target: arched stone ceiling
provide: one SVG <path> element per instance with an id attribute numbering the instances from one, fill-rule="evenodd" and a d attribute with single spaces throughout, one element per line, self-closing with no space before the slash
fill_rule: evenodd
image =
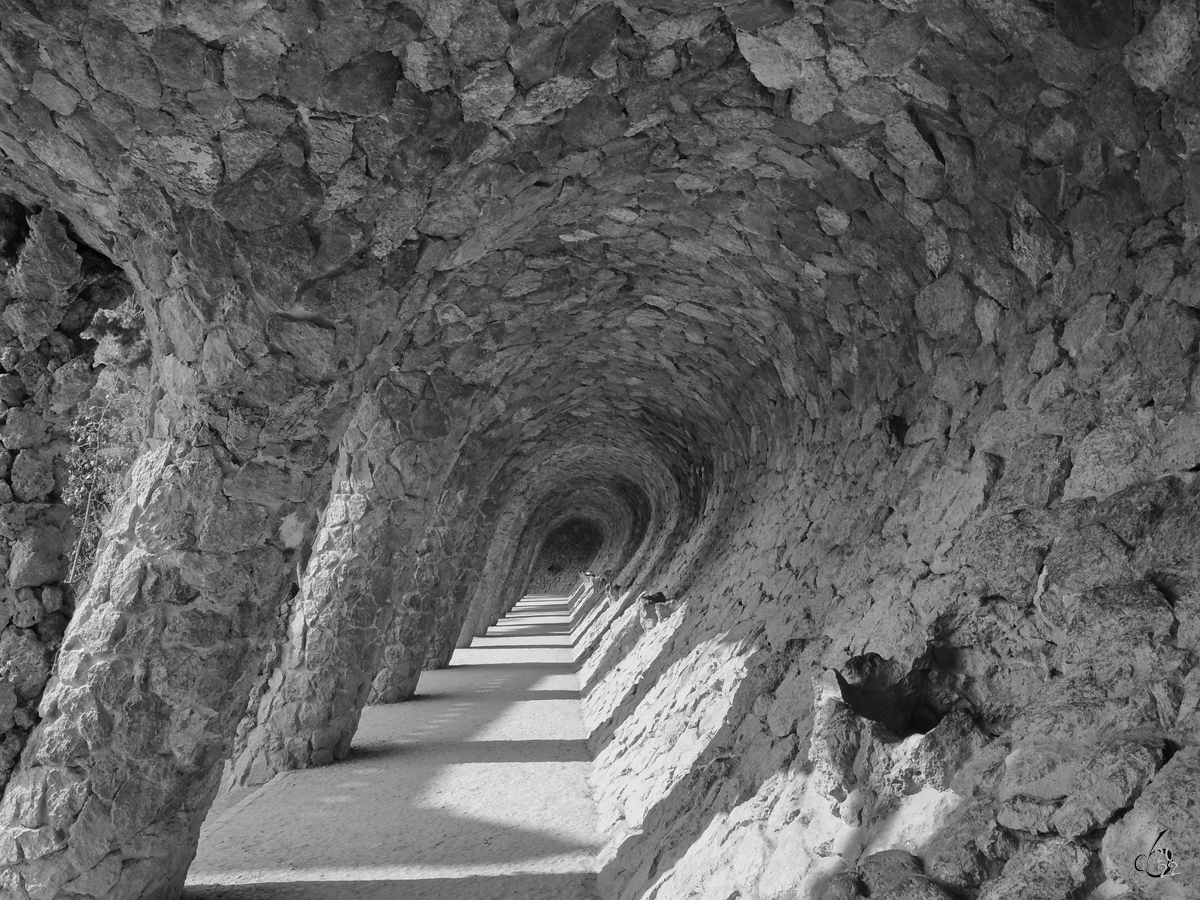
<path id="1" fill-rule="evenodd" d="M 26 199 L 41 199 L 64 211 L 80 234 L 124 264 L 161 307 L 152 319 L 161 358 L 184 364 L 180 393 L 272 432 L 331 432 L 369 359 L 427 375 L 461 421 L 508 420 L 508 437 L 462 450 L 460 483 L 478 477 L 481 457 L 538 460 L 558 443 L 603 447 L 609 432 L 637 431 L 664 460 L 697 514 L 714 465 L 732 473 L 792 418 L 777 419 L 778 404 L 815 416 L 843 391 L 886 396 L 887 369 L 860 364 L 871 350 L 901 369 L 918 355 L 904 324 L 912 297 L 934 276 L 917 247 L 947 233 L 936 221 L 973 216 L 991 182 L 969 190 L 963 145 L 991 127 L 979 89 L 1001 77 L 985 67 L 1020 55 L 1019 71 L 1063 90 L 1082 84 L 1113 52 L 1070 44 L 1033 5 L 833 3 L 457 2 L 315 2 L 273 5 L 254 1 L 207 4 L 44 4 L 18 8 L 7 18 L 2 90 L 13 105 L 5 123 L 3 174 Z M 215 389 L 240 365 L 250 383 L 227 393 Z M 307 391 L 286 387 L 290 370 Z"/>

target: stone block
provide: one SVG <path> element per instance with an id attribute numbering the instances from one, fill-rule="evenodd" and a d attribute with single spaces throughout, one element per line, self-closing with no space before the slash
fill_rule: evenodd
<path id="1" fill-rule="evenodd" d="M 791 92 L 788 109 L 790 118 L 806 125 L 813 125 L 834 110 L 835 101 L 839 95 L 838 87 L 831 79 L 824 61 L 820 59 L 812 59 L 802 62 L 800 75 L 794 88 Z"/>
<path id="2" fill-rule="evenodd" d="M 862 721 L 848 706 L 839 700 L 828 698 L 816 705 L 809 753 L 813 768 L 812 777 L 814 786 L 822 794 L 841 803 L 855 786 L 854 762 L 859 750 Z"/>
<path id="3" fill-rule="evenodd" d="M 1030 739 L 1015 746 L 1005 762 L 1005 771 L 998 790 L 1000 802 L 997 819 L 1004 827 L 1029 834 L 1054 833 L 1066 838 L 1075 839 L 1108 824 L 1139 794 L 1154 775 L 1162 760 L 1161 747 L 1136 743 L 1116 743 L 1088 746 L 1070 742 Z"/>
<path id="4" fill-rule="evenodd" d="M 1191 58 L 1192 48 L 1200 29 L 1198 21 L 1196 0 L 1166 0 L 1143 30 L 1125 46 L 1124 55 L 1125 66 L 1134 82 L 1140 86 L 1158 91 L 1167 89 L 1178 83 L 1186 71 Z"/>
<path id="5" fill-rule="evenodd" d="M 274 158 L 260 164 L 236 181 L 221 188 L 213 199 L 213 209 L 232 226 L 242 231 L 253 232 L 296 222 L 313 212 L 320 206 L 324 192 L 321 183 L 306 171 L 287 164 L 282 159 Z"/>
<path id="6" fill-rule="evenodd" d="M 38 597 L 30 587 L 21 587 L 16 592 L 16 599 L 11 604 L 12 624 L 20 628 L 31 628 L 39 623 L 45 617 L 45 610 Z"/>
<path id="7" fill-rule="evenodd" d="M 12 465 L 10 480 L 14 497 L 21 502 L 40 502 L 55 488 L 55 474 L 51 459 L 48 455 L 32 450 L 22 450 L 17 455 Z"/>
<path id="8" fill-rule="evenodd" d="M 1055 5 L 1055 22 L 1060 31 L 1071 41 L 1080 45 L 1094 48 L 1117 47 L 1124 45 L 1133 35 L 1133 10 L 1131 0 L 1102 0 L 1096 3 L 1085 0 L 1059 0 Z"/>
<path id="9" fill-rule="evenodd" d="M 71 287 L 79 280 L 81 273 L 81 261 L 75 246 L 56 214 L 47 208 L 29 219 L 30 233 L 19 253 L 16 264 L 8 273 L 8 288 L 18 300 L 34 303 L 46 308 L 45 316 L 54 326 L 61 320 Z M 9 325 L 27 345 L 35 345 L 49 331 L 27 332 L 10 320 Z"/>
<path id="10" fill-rule="evenodd" d="M 1132 423 L 1118 421 L 1097 428 L 1077 443 L 1073 450 L 1071 473 L 1064 486 L 1063 500 L 1094 496 L 1105 496 L 1144 479 L 1146 474 L 1143 458 L 1148 442 L 1147 435 Z"/>
<path id="11" fill-rule="evenodd" d="M 955 543 L 953 557 L 985 580 L 988 590 L 1016 603 L 1031 598 L 1036 580 L 1046 553 L 1053 539 L 1046 529 L 1047 524 L 1042 517 L 1030 513 L 986 517 L 968 525 Z"/>
<path id="12" fill-rule="evenodd" d="M 376 115 L 385 112 L 392 103 L 401 74 L 401 62 L 390 53 L 376 51 L 365 54 L 347 63 L 331 73 L 322 86 L 320 99 L 323 109 L 362 116 Z"/>
<path id="13" fill-rule="evenodd" d="M 1119 879 L 1144 895 L 1173 900 L 1194 897 L 1200 889 L 1200 876 L 1186 861 L 1200 855 L 1200 811 L 1195 800 L 1200 794 L 1200 749 L 1194 746 L 1182 749 L 1162 768 L 1133 804 L 1133 808 L 1105 832 L 1101 850 L 1105 872 L 1111 877 Z"/>
<path id="14" fill-rule="evenodd" d="M 1059 838 L 1053 838 L 1046 841 L 1028 846 L 1020 851 L 1008 861 L 999 877 L 987 883 L 979 895 L 979 900 L 1008 900 L 1017 896 L 1025 900 L 1060 900 L 1084 884 L 1086 871 L 1093 853 L 1086 846 Z"/>
<path id="15" fill-rule="evenodd" d="M 860 880 L 865 884 L 869 897 L 890 900 L 949 900 L 949 896 L 923 874 L 919 861 L 905 850 L 893 849 L 873 854 L 860 862 L 857 868 Z"/>
<path id="16" fill-rule="evenodd" d="M 14 714 L 18 704 L 18 699 L 15 687 L 10 680 L 0 680 L 0 734 L 6 733 L 14 727 Z M 0 776 L 4 774 L 4 769 L 0 765 Z"/>
<path id="17" fill-rule="evenodd" d="M 210 79 L 214 80 L 219 62 L 214 53 L 192 34 L 180 29 L 155 30 L 151 40 L 150 53 L 163 83 L 169 87 L 182 91 L 194 91 L 202 89 Z"/>
<path id="18" fill-rule="evenodd" d="M 424 93 L 435 91 L 451 83 L 450 59 L 445 46 L 428 42 L 410 41 L 404 48 L 402 59 L 404 76 Z"/>
<path id="19" fill-rule="evenodd" d="M 253 28 L 244 33 L 224 50 L 222 69 L 225 83 L 232 95 L 238 99 L 251 100 L 272 91 L 279 69 L 280 59 L 286 51 L 283 41 L 273 32 L 263 28 Z"/>
<path id="20" fill-rule="evenodd" d="M 61 535 L 49 529 L 42 529 L 24 535 L 13 544 L 8 574 L 8 586 L 14 589 L 27 586 L 39 586 L 43 584 L 60 581 L 66 574 L 66 562 L 61 556 L 62 544 Z"/>
<path id="21" fill-rule="evenodd" d="M 4 425 L 0 429 L 0 439 L 6 449 L 12 451 L 40 447 L 48 441 L 47 427 L 43 417 L 33 410 L 18 408 L 8 410 Z"/>
<path id="22" fill-rule="evenodd" d="M 786 677 L 776 689 L 766 713 L 766 721 L 769 728 L 776 737 L 782 738 L 794 731 L 798 723 L 808 716 L 812 709 L 813 697 L 811 687 L 798 671 Z"/>
<path id="23" fill-rule="evenodd" d="M 502 58 L 509 44 L 509 24 L 492 3 L 482 3 L 469 6 L 467 10 L 455 23 L 449 36 L 448 47 L 452 59 L 456 67 L 465 68 L 487 61 Z"/>
<path id="24" fill-rule="evenodd" d="M 39 70 L 35 75 L 30 88 L 33 95 L 48 108 L 63 116 L 70 116 L 74 111 L 82 99 L 77 91 L 51 74 L 43 70 Z"/>
<path id="25" fill-rule="evenodd" d="M 558 57 L 558 74 L 571 78 L 585 76 L 599 57 L 607 50 L 625 19 L 616 5 L 603 2 L 579 18 L 568 30 L 564 36 Z"/>
<path id="26" fill-rule="evenodd" d="M 1200 549 L 1193 537 L 1200 528 L 1200 490 L 1194 485 L 1166 503 L 1161 516 L 1134 557 L 1134 566 L 1140 571 L 1147 571 L 1167 576 L 1176 581 L 1193 582 L 1200 576 Z"/>
<path id="27" fill-rule="evenodd" d="M 602 95 L 591 95 L 567 111 L 559 127 L 564 143 L 584 148 L 599 146 L 620 137 L 629 123 L 622 106 L 614 97 Z"/>
<path id="28" fill-rule="evenodd" d="M 957 335 L 973 318 L 974 298 L 961 276 L 954 272 L 948 272 L 921 290 L 916 297 L 915 306 L 918 321 L 923 329 L 935 338 L 948 338 Z"/>
<path id="29" fill-rule="evenodd" d="M 83 36 L 83 44 L 92 74 L 100 86 L 146 109 L 156 109 L 161 99 L 162 87 L 154 61 L 131 32 L 118 20 L 105 17 L 94 17 L 88 20 Z"/>
<path id="30" fill-rule="evenodd" d="M 1055 585 L 1065 591 L 1081 591 L 1108 584 L 1132 581 L 1134 575 L 1125 544 L 1107 527 L 1100 525 L 1090 525 L 1069 533 L 1058 540 L 1045 560 L 1046 583 Z"/>
<path id="31" fill-rule="evenodd" d="M 498 63 L 482 67 L 459 88 L 464 120 L 468 122 L 498 120 L 515 94 L 512 75 L 507 66 L 502 63 Z"/>
<path id="32" fill-rule="evenodd" d="M 30 630 L 9 626 L 0 635 L 0 680 L 7 680 L 13 687 L 19 699 L 27 701 L 39 697 L 50 675 L 50 658 L 47 649 Z"/>
<path id="33" fill-rule="evenodd" d="M 933 728 L 921 736 L 915 748 L 913 756 L 917 774 L 922 783 L 939 791 L 949 790 L 954 779 L 967 763 L 987 746 L 987 738 L 975 725 L 970 715 L 964 711 L 956 710 L 947 715 Z"/>
<path id="34" fill-rule="evenodd" d="M 120 852 L 108 854 L 96 865 L 72 880 L 65 883 L 62 889 L 70 894 L 101 897 L 117 884 L 122 870 L 122 857 Z"/>
<path id="35" fill-rule="evenodd" d="M 523 89 L 527 90 L 551 78 L 555 73 L 559 49 L 566 31 L 560 27 L 536 26 L 524 29 L 508 50 L 508 62 L 514 76 Z"/>

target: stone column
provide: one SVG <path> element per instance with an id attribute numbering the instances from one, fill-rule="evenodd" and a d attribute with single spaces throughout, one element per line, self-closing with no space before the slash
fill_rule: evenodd
<path id="1" fill-rule="evenodd" d="M 239 784 L 262 784 L 279 771 L 323 764 L 345 757 L 382 650 L 379 637 L 387 631 L 394 611 L 388 602 L 395 577 L 392 558 L 406 541 L 393 525 L 397 496 L 404 492 L 395 471 L 385 474 L 387 451 L 395 441 L 395 430 L 379 419 L 373 400 L 365 400 L 343 439 L 329 503 L 324 512 L 294 607 L 282 658 L 257 706 L 256 724 L 233 764 L 233 780 Z"/>
<path id="2" fill-rule="evenodd" d="M 469 498 L 482 495 L 483 487 L 495 476 L 496 462 L 485 463 L 489 454 L 479 446 L 474 447 L 476 457 L 465 456 L 442 492 L 435 515 L 431 517 L 418 551 L 412 581 L 402 593 L 384 655 L 383 665 L 376 677 L 370 702 L 387 703 L 404 702 L 414 695 L 422 670 L 447 665 L 459 627 L 466 591 L 483 561 L 483 537 L 494 506 L 486 500 L 471 503 Z"/>
<path id="3" fill-rule="evenodd" d="M 454 530 L 457 540 L 451 556 L 457 563 L 449 581 L 438 583 L 438 600 L 434 606 L 434 626 L 425 661 L 425 669 L 440 669 L 449 664 L 465 619 L 469 614 L 470 600 L 487 564 L 489 546 L 496 541 L 500 507 L 491 496 L 476 505 L 473 515 L 460 513 L 458 519 L 461 524 Z"/>
<path id="4" fill-rule="evenodd" d="M 426 535 L 418 549 L 416 567 L 407 587 L 400 595 L 383 656 L 383 662 L 375 678 L 370 702 L 389 703 L 402 702 L 411 698 L 415 692 L 433 637 L 436 604 L 439 598 L 439 579 L 435 573 L 442 570 L 448 580 L 456 562 L 444 550 L 436 529 L 429 529 L 435 533 Z"/>
<path id="5" fill-rule="evenodd" d="M 481 574 L 472 591 L 468 609 L 456 639 L 456 648 L 469 647 L 474 637 L 485 635 L 487 627 L 483 619 L 490 614 L 490 605 L 506 573 L 515 549 L 516 538 L 513 533 L 525 509 L 523 505 L 510 508 L 506 511 L 489 542 L 486 562 Z"/>
<path id="6" fill-rule="evenodd" d="M 469 599 L 473 594 L 473 589 L 479 582 L 486 560 L 486 533 L 490 531 L 485 524 L 476 533 L 471 543 L 461 551 L 459 557 L 463 565 L 461 572 L 452 589 L 446 594 L 442 608 L 438 610 L 434 631 L 425 663 L 425 669 L 439 669 L 448 665 L 457 645 L 457 640 L 469 612 Z"/>
<path id="7" fill-rule="evenodd" d="M 330 763 L 345 758 L 398 619 L 413 616 L 413 604 L 394 600 L 412 580 L 417 555 L 412 549 L 428 516 L 425 498 L 434 491 L 448 465 L 441 438 L 447 435 L 448 421 L 437 401 L 406 398 L 395 380 L 384 379 L 374 394 L 364 397 L 343 439 L 333 489 L 300 588 L 282 657 L 254 713 L 256 722 L 233 764 L 232 781 L 236 784 L 261 784 L 280 771 Z M 414 429 L 401 437 L 396 428 Z"/>
<path id="8" fill-rule="evenodd" d="M 289 558 L 306 536 L 293 505 L 246 500 L 236 481 L 240 473 L 218 442 L 204 431 L 196 441 L 170 440 L 143 454 L 132 471 L 132 487 L 117 506 L 103 538 L 92 582 L 67 630 L 57 666 L 42 703 L 43 720 L 32 735 L 0 808 L 0 895 L 15 900 L 73 895 L 177 898 L 194 851 L 199 829 L 218 784 L 221 767 L 289 580 Z"/>

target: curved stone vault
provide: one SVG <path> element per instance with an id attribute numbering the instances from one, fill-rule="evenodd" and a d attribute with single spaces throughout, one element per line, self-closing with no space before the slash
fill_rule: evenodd
<path id="1" fill-rule="evenodd" d="M 1200 857 L 1200 485 L 1200 20 L 1190 0 L 0 0 L 0 475 L 0 785 L 0 888 L 6 897 L 177 897 L 214 793 L 347 756 L 364 703 L 401 701 L 531 589 L 571 587 L 591 569 L 580 662 L 606 849 L 601 884 L 613 898 L 1082 898 L 1200 896 L 1195 873 L 1153 881 L 1133 862 L 1166 827 L 1180 861 Z M 73 422 L 98 390 L 97 315 L 133 297 L 151 354 L 144 441 L 106 524 L 86 588 L 67 582 L 79 524 L 66 501 Z M 657 622 L 634 601 L 646 589 L 672 601 Z"/>

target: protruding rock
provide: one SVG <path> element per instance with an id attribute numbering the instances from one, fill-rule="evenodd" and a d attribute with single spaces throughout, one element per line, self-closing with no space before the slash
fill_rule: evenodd
<path id="1" fill-rule="evenodd" d="M 21 502 L 41 502 L 55 486 L 54 470 L 50 460 L 46 455 L 34 450 L 27 449 L 18 453 L 13 463 L 10 478 L 14 497 Z"/>
<path id="2" fill-rule="evenodd" d="M 825 115 L 833 111 L 834 102 L 838 95 L 838 88 L 829 77 L 823 59 L 812 59 L 804 62 L 801 67 L 801 74 L 792 91 L 789 109 L 790 117 L 807 125 L 812 125 Z"/>
<path id="3" fill-rule="evenodd" d="M 9 276 L 8 285 L 15 300 L 4 309 L 4 319 L 26 346 L 32 348 L 62 321 L 68 301 L 68 291 L 81 277 L 81 261 L 75 246 L 56 214 L 47 209 L 30 219 L 31 231 Z"/>
<path id="4" fill-rule="evenodd" d="M 150 52 L 162 80 L 166 86 L 182 91 L 192 91 L 201 89 L 211 80 L 215 80 L 218 74 L 219 57 L 192 34 L 184 30 L 156 30 L 152 37 Z"/>
<path id="5" fill-rule="evenodd" d="M 488 3 L 473 3 L 455 24 L 449 38 L 448 46 L 451 58 L 456 66 L 462 68 L 471 67 L 483 62 L 502 58 L 507 48 L 509 40 L 509 25 L 495 5 Z"/>
<path id="6" fill-rule="evenodd" d="M 561 125 L 564 142 L 577 146 L 588 147 L 598 146 L 622 136 L 628 121 L 624 110 L 616 98 L 600 95 L 592 95 L 568 111 Z"/>
<path id="7" fill-rule="evenodd" d="M 973 300 L 967 285 L 957 273 L 950 272 L 923 288 L 916 298 L 915 307 L 918 320 L 922 328 L 934 337 L 945 338 L 954 336 L 971 320 L 973 312 Z"/>
<path id="8" fill-rule="evenodd" d="M 1016 746 L 1006 761 L 1005 772 L 999 788 L 1000 806 L 998 821 L 1008 829 L 1034 835 L 1053 833 L 1073 840 L 1109 823 L 1149 782 L 1161 761 L 1161 750 L 1135 743 L 1082 746 L 1064 742 L 1031 740 Z"/>
<path id="9" fill-rule="evenodd" d="M 76 90 L 44 70 L 40 70 L 35 74 L 31 87 L 31 91 L 36 98 L 55 112 L 61 115 L 68 116 L 72 114 L 82 99 Z"/>
<path id="10" fill-rule="evenodd" d="M 400 62 L 393 54 L 384 52 L 370 52 L 350 61 L 329 75 L 321 89 L 321 103 L 325 109 L 357 115 L 374 115 L 384 112 L 392 102 L 401 72 Z"/>
<path id="11" fill-rule="evenodd" d="M 0 633 L 0 680 L 6 680 L 12 684 L 18 697 L 23 700 L 34 698 L 41 692 L 50 674 L 50 665 L 47 651 L 31 631 L 10 626 Z"/>
<path id="12" fill-rule="evenodd" d="M 1129 42 L 1125 49 L 1125 65 L 1135 83 L 1152 90 L 1166 90 L 1182 78 L 1189 65 L 1193 45 L 1200 30 L 1196 0 L 1166 0 L 1143 31 Z"/>
<path id="13" fill-rule="evenodd" d="M 1107 874 L 1151 896 L 1172 900 L 1194 897 L 1200 889 L 1200 877 L 1196 870 L 1187 866 L 1187 860 L 1200 855 L 1200 816 L 1194 799 L 1200 794 L 1200 748 L 1193 746 L 1179 751 L 1157 774 L 1126 815 L 1105 832 L 1102 847 L 1103 864 Z"/>
<path id="14" fill-rule="evenodd" d="M 581 76 L 588 72 L 593 64 L 608 47 L 623 22 L 622 14 L 615 5 L 603 3 L 582 16 L 573 24 L 564 37 L 559 52 L 558 73 L 570 77 Z"/>
<path id="15" fill-rule="evenodd" d="M 919 861 L 908 852 L 900 849 L 892 849 L 873 854 L 862 861 L 858 866 L 859 878 L 864 883 L 872 898 L 878 897 L 887 900 L 950 900 L 949 895 L 924 875 Z"/>
<path id="16" fill-rule="evenodd" d="M 335 330 L 311 322 L 275 317 L 268 323 L 269 338 L 295 359 L 298 370 L 309 377 L 319 379 L 330 376 L 334 357 Z"/>
<path id="17" fill-rule="evenodd" d="M 1000 877 L 988 883 L 979 896 L 979 900 L 1006 900 L 1019 896 L 1023 900 L 1060 900 L 1085 883 L 1085 874 L 1094 852 L 1082 844 L 1057 838 L 1023 848 L 1006 863 Z"/>
<path id="18" fill-rule="evenodd" d="M 36 411 L 19 408 L 9 410 L 3 426 L 0 426 L 0 438 L 5 448 L 11 451 L 40 447 L 47 439 L 46 422 Z"/>
<path id="19" fill-rule="evenodd" d="M 92 18 L 87 24 L 83 40 L 90 67 L 97 82 L 106 89 L 114 92 L 140 106 L 151 109 L 158 107 L 162 90 L 156 66 L 139 42 L 122 23 L 110 18 Z"/>
<path id="20" fill-rule="evenodd" d="M 277 157 L 259 165 L 237 181 L 221 188 L 213 199 L 214 210 L 234 227 L 243 231 L 257 231 L 298 221 L 313 212 L 319 205 L 323 196 L 322 184 L 306 171 L 287 164 Z"/>
<path id="21" fill-rule="evenodd" d="M 233 33 L 248 21 L 261 9 L 267 5 L 267 0 L 214 0 L 201 4 L 186 4 L 179 9 L 176 14 L 179 23 L 206 41 L 221 41 Z"/>
<path id="22" fill-rule="evenodd" d="M 802 89 L 805 81 L 804 61 L 824 55 L 824 51 L 812 27 L 800 18 L 796 18 L 783 25 L 765 30 L 760 36 L 738 31 L 737 38 L 738 48 L 749 64 L 756 79 L 765 87 L 775 90 Z"/>
<path id="23" fill-rule="evenodd" d="M 512 75 L 507 66 L 502 63 L 496 63 L 479 69 L 460 89 L 464 120 L 468 122 L 477 121 L 494 121 L 500 118 L 508 104 L 515 94 Z"/>
<path id="24" fill-rule="evenodd" d="M 240 99 L 252 99 L 272 91 L 278 72 L 280 59 L 286 49 L 279 37 L 271 31 L 259 28 L 247 32 L 225 50 L 223 56 L 223 68 L 225 84 L 233 95 Z"/>

